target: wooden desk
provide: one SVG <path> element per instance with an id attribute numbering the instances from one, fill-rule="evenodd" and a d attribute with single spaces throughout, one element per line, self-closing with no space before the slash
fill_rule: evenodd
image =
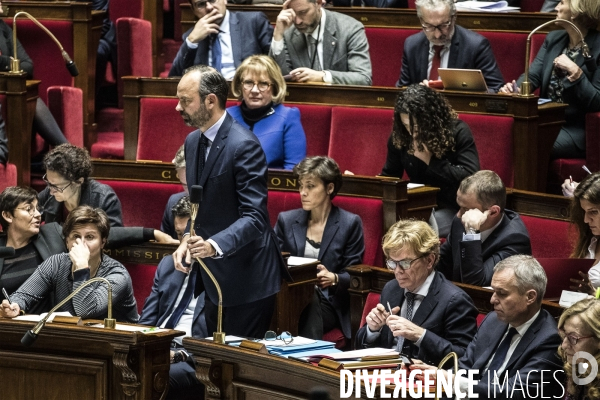
<path id="1" fill-rule="evenodd" d="M 221 399 L 226 400 L 240 399 L 253 400 L 302 400 L 307 399 L 312 389 L 319 387 L 327 391 L 331 399 L 340 399 L 340 373 L 332 371 L 273 355 L 265 354 L 232 346 L 215 344 L 209 341 L 187 337 L 182 340 L 186 349 L 193 354 L 196 365 L 196 376 L 206 385 L 205 400 Z M 378 390 L 375 396 L 379 396 Z"/>
<path id="2" fill-rule="evenodd" d="M 84 145 L 89 148 L 96 140 L 95 118 L 95 78 L 96 56 L 105 12 L 92 10 L 91 3 L 54 1 L 20 1 L 10 0 L 2 2 L 3 6 L 9 9 L 5 21 L 12 24 L 12 17 L 19 11 L 24 11 L 41 20 L 56 20 L 72 22 L 73 28 L 73 54 L 69 54 L 77 65 L 80 73 L 74 80 L 74 86 L 83 90 Z M 34 64 L 34 70 L 44 68 L 40 62 Z M 41 38 L 46 36 L 40 31 Z M 49 45 L 55 46 L 53 42 Z M 58 47 L 55 51 L 59 53 Z"/>
<path id="3" fill-rule="evenodd" d="M 0 94 L 6 95 L 6 129 L 8 141 L 9 155 L 9 162 L 16 165 L 17 169 L 17 183 L 20 185 L 29 185 L 30 179 L 32 123 L 35 112 L 36 103 L 38 96 L 38 89 L 39 81 L 26 81 L 26 73 L 16 74 L 0 73 Z"/>
<path id="4" fill-rule="evenodd" d="M 528 33 L 541 24 L 556 18 L 555 14 L 549 13 L 491 13 L 469 12 L 458 12 L 457 24 L 465 28 L 474 30 L 497 31 Z M 363 23 L 364 27 L 411 28 L 422 29 L 416 14 L 416 9 L 399 9 L 364 7 L 336 7 L 328 9 L 348 15 Z M 274 24 L 281 9 L 281 5 L 244 5 L 228 4 L 227 8 L 231 11 L 260 11 L 266 14 L 270 22 Z M 196 20 L 189 3 L 181 4 L 182 11 L 181 18 L 182 32 L 186 31 L 193 26 Z M 540 32 L 547 32 L 553 29 L 553 26 L 543 28 Z"/>
<path id="5" fill-rule="evenodd" d="M 31 322 L 0 319 L 0 329 L 2 336 L 0 343 L 0 372 L 2 376 L 2 398 L 31 400 L 48 399 L 79 400 L 131 399 L 160 400 L 168 387 L 169 359 L 170 341 L 183 332 L 175 331 L 149 334 L 49 323 L 41 332 L 36 342 L 30 347 L 23 347 L 20 342 L 23 334 L 35 324 Z"/>

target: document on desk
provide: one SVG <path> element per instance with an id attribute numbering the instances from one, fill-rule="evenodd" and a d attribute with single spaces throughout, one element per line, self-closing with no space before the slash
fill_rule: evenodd
<path id="1" fill-rule="evenodd" d="M 316 265 L 321 262 L 317 259 L 304 257 L 290 256 L 287 260 L 288 267 L 292 267 L 306 265 L 314 264 Z"/>
<path id="2" fill-rule="evenodd" d="M 520 11 L 519 7 L 508 6 L 508 1 L 498 1 L 494 2 L 488 1 L 463 1 L 456 3 L 456 9 L 460 11 L 469 11 L 492 12 L 499 12 Z"/>
<path id="3" fill-rule="evenodd" d="M 38 322 L 44 318 L 47 314 L 48 313 L 43 313 L 39 315 L 32 314 L 30 315 L 24 315 L 13 318 L 14 320 L 27 321 Z M 55 312 L 48 318 L 47 322 L 52 322 L 55 316 L 73 317 L 72 316 L 69 312 Z"/>

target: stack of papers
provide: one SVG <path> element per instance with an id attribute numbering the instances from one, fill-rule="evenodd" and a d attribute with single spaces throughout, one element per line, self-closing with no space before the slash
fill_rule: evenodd
<path id="1" fill-rule="evenodd" d="M 489 1 L 464 1 L 460 2 L 457 2 L 456 5 L 457 10 L 462 11 L 468 11 L 491 12 L 499 12 L 520 11 L 520 7 L 513 7 L 508 5 L 507 1 L 495 1 L 497 2 Z"/>
<path id="2" fill-rule="evenodd" d="M 258 342 L 265 345 L 269 353 L 280 355 L 287 357 L 290 355 L 294 355 L 296 357 L 301 357 L 310 352 L 312 354 L 316 352 L 321 353 L 336 352 L 335 343 L 326 341 L 310 339 L 299 336 L 294 336 L 292 342 L 286 344 L 281 340 L 262 340 Z"/>

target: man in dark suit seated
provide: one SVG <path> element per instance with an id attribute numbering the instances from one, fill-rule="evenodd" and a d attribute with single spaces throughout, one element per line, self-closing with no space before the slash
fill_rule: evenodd
<path id="1" fill-rule="evenodd" d="M 482 398 L 506 399 L 511 398 L 550 398 L 564 393 L 561 383 L 565 381 L 561 361 L 557 355 L 557 350 L 561 343 L 556 321 L 546 310 L 540 309 L 546 288 L 547 278 L 542 266 L 532 256 L 518 255 L 507 258 L 496 265 L 491 285 L 494 291 L 491 300 L 495 310 L 489 313 L 481 324 L 475 337 L 459 360 L 459 369 L 480 370 L 473 378 L 479 382 L 472 390 Z M 463 392 L 468 388 L 467 381 L 461 377 L 458 383 Z M 419 365 L 414 367 L 432 369 L 436 368 Z"/>
<path id="2" fill-rule="evenodd" d="M 428 86 L 428 80 L 439 80 L 438 68 L 481 69 L 489 90 L 496 92 L 504 84 L 504 80 L 497 64 L 490 45 L 487 39 L 479 34 L 456 25 L 456 9 L 454 0 L 416 0 L 417 15 L 424 30 L 407 38 L 404 44 L 404 48 L 400 78 L 395 85 L 399 87 L 421 82 Z"/>
<path id="3" fill-rule="evenodd" d="M 195 16 L 199 18 L 194 27 L 183 34 L 183 42 L 172 65 L 169 76 L 182 76 L 185 69 L 195 65 L 209 65 L 221 72 L 226 79 L 232 79 L 236 69 L 246 57 L 257 54 L 268 54 L 273 32 L 273 29 L 264 13 L 260 12 L 231 12 L 226 9 L 227 0 L 188 0 Z"/>
<path id="4" fill-rule="evenodd" d="M 462 355 L 475 334 L 477 310 L 468 295 L 450 282 L 434 268 L 439 256 L 439 239 L 431 227 L 423 221 L 407 220 L 400 220 L 390 228 L 383 239 L 383 251 L 387 258 L 386 264 L 388 268 L 394 271 L 396 279 L 387 283 L 382 291 L 380 303 L 366 316 L 366 324 L 357 332 L 356 347 L 378 347 L 395 348 L 400 352 L 432 364 L 438 364 L 447 353 L 452 352 Z"/>
<path id="5" fill-rule="evenodd" d="M 488 286 L 491 282 L 494 266 L 503 259 L 515 254 L 531 254 L 531 245 L 528 232 L 522 220 L 516 212 L 505 209 L 506 203 L 506 189 L 501 179 L 494 171 L 482 170 L 464 179 L 461 183 L 457 192 L 457 202 L 460 208 L 458 213 L 452 221 L 450 232 L 445 243 L 441 246 L 438 270 L 446 276 L 449 280 L 481 286 Z"/>
<path id="6" fill-rule="evenodd" d="M 169 235 L 175 239 L 181 240 L 181 236 L 184 233 L 189 215 L 181 214 L 176 211 L 175 207 L 181 199 L 189 194 L 187 185 L 184 149 L 183 144 L 178 150 L 175 157 L 172 161 L 176 172 L 176 175 L 180 182 L 184 191 L 171 195 L 168 201 L 164 211 L 160 229 L 163 232 Z"/>

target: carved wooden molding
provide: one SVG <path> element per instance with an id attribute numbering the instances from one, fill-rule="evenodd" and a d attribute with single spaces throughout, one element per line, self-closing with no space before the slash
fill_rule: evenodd
<path id="1" fill-rule="evenodd" d="M 115 349 L 115 352 L 113 356 L 113 365 L 121 371 L 121 386 L 125 395 L 127 400 L 134 400 L 138 399 L 138 395 L 141 387 L 141 384 L 136 374 L 132 368 L 133 365 L 137 364 L 137 356 L 134 352 L 130 353 L 128 347 L 120 347 Z"/>
<path id="2" fill-rule="evenodd" d="M 196 377 L 204 384 L 206 392 L 206 399 L 222 399 L 224 396 L 224 389 L 222 377 L 222 363 L 218 361 L 214 361 L 210 358 L 194 357 L 196 373 Z"/>

